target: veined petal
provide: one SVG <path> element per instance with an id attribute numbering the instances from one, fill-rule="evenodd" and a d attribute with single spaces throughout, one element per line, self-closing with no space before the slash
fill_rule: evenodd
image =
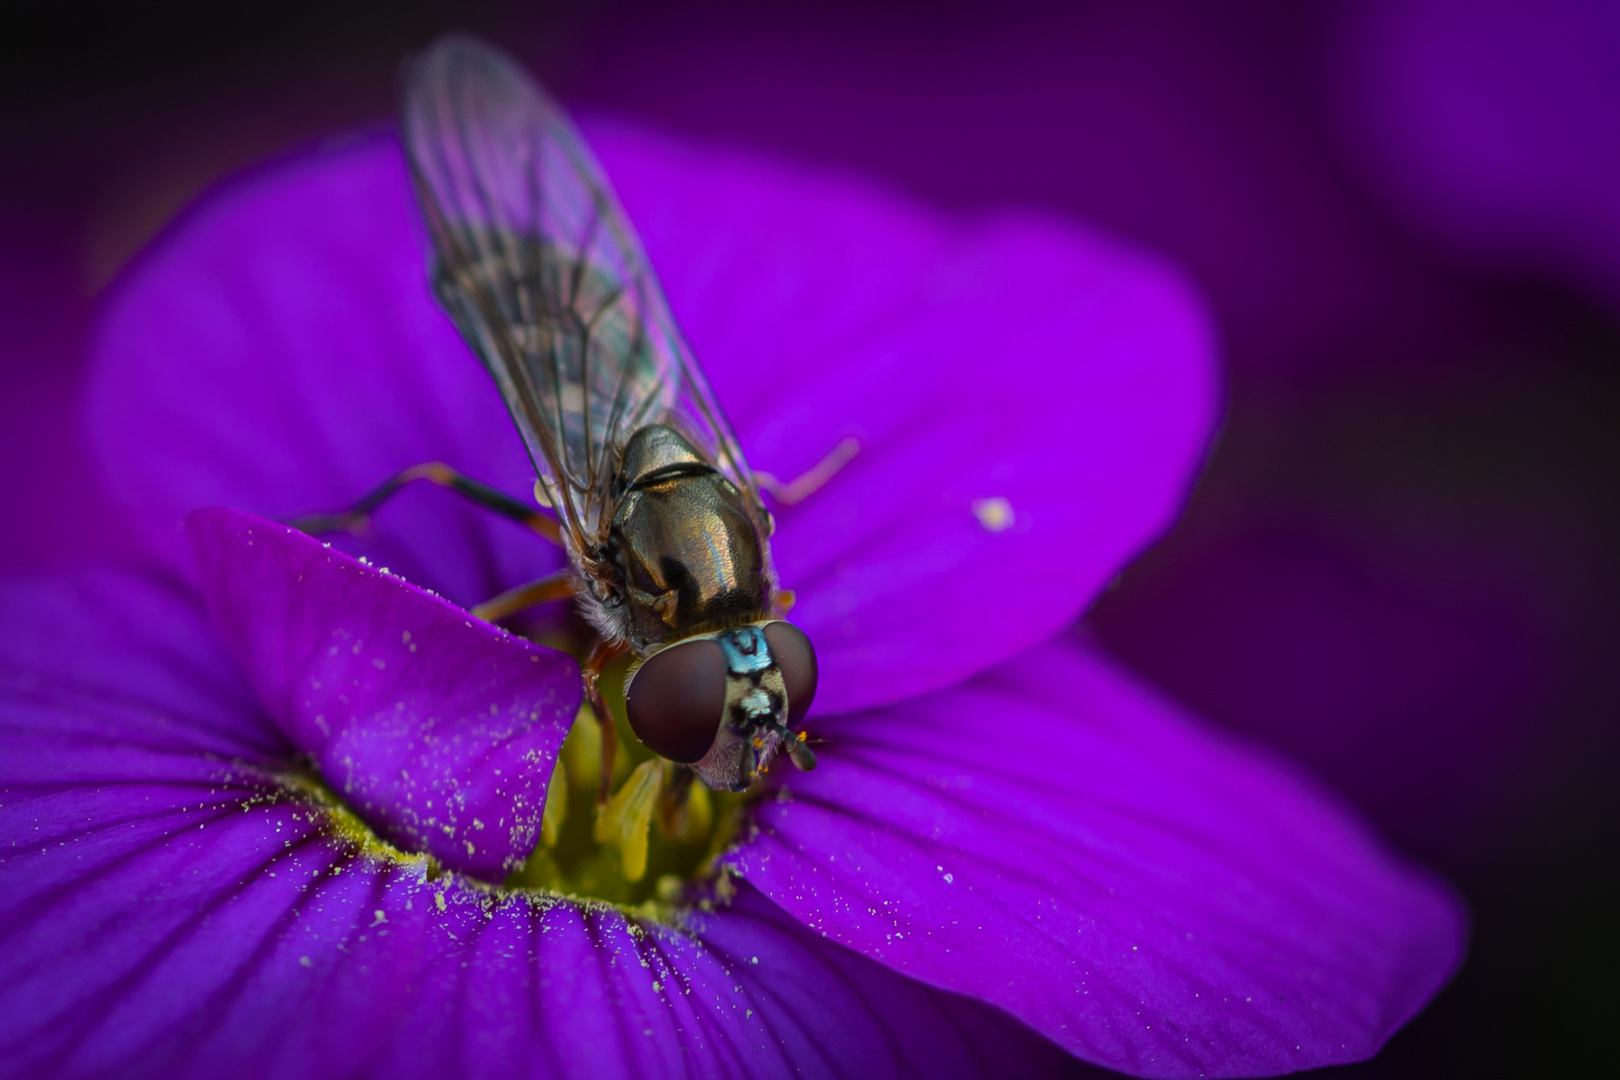
<path id="1" fill-rule="evenodd" d="M 427 852 L 452 868 L 497 882 L 526 858 L 537 842 L 551 768 L 583 697 L 578 667 L 570 657 L 507 633 L 426 592 L 323 545 L 294 529 L 234 510 L 209 508 L 189 514 L 187 522 L 209 611 L 271 720 L 292 744 L 313 757 L 322 776 L 385 838 L 410 851 Z"/>
<path id="2" fill-rule="evenodd" d="M 861 453 L 808 501 L 781 511 L 775 545 L 784 584 L 799 595 L 794 617 L 815 640 L 822 661 L 818 711 L 847 711 L 949 684 L 1046 638 L 1069 622 L 1129 557 L 1173 516 L 1201 452 L 1215 411 L 1211 337 L 1200 304 L 1177 275 L 1144 255 L 1071 226 L 1026 215 L 958 223 L 858 182 L 686 147 L 608 124 L 586 129 L 620 191 L 693 345 L 754 466 L 788 479 L 811 467 L 848 435 L 860 439 Z M 158 550 L 176 553 L 175 521 L 197 505 L 231 505 L 275 518 L 346 506 L 398 469 L 436 459 L 525 497 L 533 476 L 491 381 L 430 298 L 421 230 L 397 145 L 381 137 L 283 162 L 234 183 L 189 212 L 115 288 L 97 337 L 88 426 L 104 468 Z M 558 565 L 555 554 L 523 531 L 433 491 L 408 493 L 380 512 L 368 555 L 465 606 Z"/>
<path id="3" fill-rule="evenodd" d="M 825 488 L 797 506 L 779 509 L 775 551 L 784 585 L 799 596 L 791 616 L 814 640 L 822 668 L 816 710 L 824 714 L 883 704 L 958 681 L 1051 636 L 1074 619 L 1102 586 L 1176 515 L 1215 418 L 1214 348 L 1201 301 L 1177 273 L 1141 252 L 1051 217 L 1005 214 L 967 221 L 947 219 L 876 187 L 739 153 L 703 152 L 632 129 L 600 125 L 588 129 L 753 466 L 789 479 L 811 468 L 846 435 L 859 438 L 862 451 Z"/>
<path id="4" fill-rule="evenodd" d="M 274 732 L 250 702 L 221 649 L 180 649 L 210 636 L 203 613 L 162 586 L 104 575 L 69 586 L 58 582 L 0 590 L 0 981 L 0 1054 L 16 1075 L 209 1077 L 756 1076 L 1056 1075 L 1064 1066 L 1058 1049 L 995 1009 L 926 987 L 814 935 L 744 885 L 734 904 L 678 930 L 635 923 L 616 910 L 531 894 L 494 892 L 453 874 L 428 881 L 424 862 L 371 856 L 335 830 L 330 814 L 277 782 L 285 761 L 255 758 L 251 748 Z M 223 731 L 246 732 L 236 759 L 221 756 Z M 121 694 L 103 676 L 146 671 Z M 122 638 L 100 627 L 123 624 L 140 629 Z"/>
<path id="5" fill-rule="evenodd" d="M 1349 812 L 1291 769 L 1200 727 L 1085 650 L 1054 643 L 962 686 L 877 712 L 820 722 L 817 772 L 788 777 L 781 797 L 760 807 L 756 833 L 729 858 L 738 872 L 809 927 L 918 979 L 999 1005 L 1082 1058 L 1139 1076 L 1172 1077 L 1271 1075 L 1367 1058 L 1435 993 L 1459 962 L 1466 917 L 1446 887 L 1387 851 Z"/>

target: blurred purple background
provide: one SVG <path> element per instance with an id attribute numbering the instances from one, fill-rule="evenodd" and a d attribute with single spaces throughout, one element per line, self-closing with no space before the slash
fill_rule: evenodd
<path id="1" fill-rule="evenodd" d="M 1356 1076 L 1592 1075 L 1620 1071 L 1609 1028 L 1617 1011 L 1615 704 L 1620 698 L 1620 170 L 1620 18 L 1599 2 L 1195 3 L 696 4 L 606 0 L 574 5 L 262 3 L 129 8 L 69 3 L 11 6 L 0 20 L 0 506 L 0 573 L 45 571 L 134 549 L 77 441 L 75 400 L 94 293 L 174 210 L 216 178 L 257 158 L 390 114 L 399 57 L 453 25 L 482 31 L 518 53 L 572 106 L 630 115 L 694 138 L 759 147 L 811 164 L 860 171 L 947 208 L 1034 205 L 1082 217 L 1169 254 L 1195 275 L 1216 310 L 1230 376 L 1226 427 L 1183 521 L 1097 604 L 1081 629 L 1209 718 L 1293 754 L 1360 806 L 1398 846 L 1441 869 L 1466 892 L 1478 920 L 1472 957 L 1452 988 Z"/>

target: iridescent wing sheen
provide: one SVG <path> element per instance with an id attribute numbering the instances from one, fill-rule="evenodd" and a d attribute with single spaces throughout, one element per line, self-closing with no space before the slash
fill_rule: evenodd
<path id="1" fill-rule="evenodd" d="M 402 138 L 433 247 L 432 279 L 440 300 L 497 383 L 576 553 L 589 550 L 603 535 L 617 455 L 632 432 L 651 422 L 671 423 L 688 435 L 721 471 L 758 501 L 758 487 L 672 316 L 644 252 L 601 168 L 564 112 L 506 55 L 477 39 L 455 34 L 437 41 L 408 70 L 402 116 Z"/>

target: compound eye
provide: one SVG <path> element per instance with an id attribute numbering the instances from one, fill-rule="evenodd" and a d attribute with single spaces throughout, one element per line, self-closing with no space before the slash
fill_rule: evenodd
<path id="1" fill-rule="evenodd" d="M 675 762 L 689 764 L 701 760 L 713 744 L 723 716 L 726 690 L 726 662 L 720 646 L 710 638 L 679 643 L 652 655 L 636 672 L 626 690 L 626 708 L 630 725 L 639 739 L 657 754 Z"/>
<path id="2" fill-rule="evenodd" d="M 806 634 L 788 622 L 777 621 L 768 624 L 764 629 L 764 634 L 783 677 L 789 705 L 788 727 L 792 728 L 801 723 L 807 714 L 817 689 L 818 667 L 814 649 Z"/>

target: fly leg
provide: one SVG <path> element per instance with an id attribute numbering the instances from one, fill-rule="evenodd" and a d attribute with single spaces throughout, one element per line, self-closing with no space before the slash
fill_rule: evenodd
<path id="1" fill-rule="evenodd" d="M 792 481 L 784 482 L 769 472 L 756 472 L 755 476 L 762 490 L 770 495 L 778 506 L 789 507 L 805 500 L 828 482 L 860 452 L 860 441 L 853 436 L 848 436 L 843 439 L 817 463 Z M 772 602 L 772 618 L 785 618 L 795 601 L 795 594 L 790 590 L 778 589 Z M 774 518 L 767 513 L 767 520 L 770 531 L 774 532 Z"/>
<path id="2" fill-rule="evenodd" d="M 440 462 L 429 462 L 404 469 L 364 496 L 347 510 L 335 513 L 304 515 L 287 523 L 304 532 L 314 534 L 357 530 L 365 524 L 373 512 L 406 485 L 416 481 L 426 481 L 451 490 L 480 506 L 515 521 L 560 547 L 562 543 L 559 524 L 555 517 L 483 483 L 479 482 Z"/>
<path id="3" fill-rule="evenodd" d="M 829 481 L 857 455 L 860 449 L 860 441 L 851 435 L 841 440 L 826 456 L 804 473 L 790 481 L 784 482 L 768 472 L 755 473 L 762 489 L 772 496 L 773 501 L 784 507 L 795 505 L 812 495 Z"/>
<path id="4" fill-rule="evenodd" d="M 601 696 L 597 683 L 602 671 L 609 662 L 627 650 L 625 645 L 599 642 L 581 668 L 585 694 L 599 727 L 601 738 L 601 766 L 598 795 L 598 802 L 601 806 L 609 801 L 614 763 L 617 745 L 613 718 Z"/>
<path id="5" fill-rule="evenodd" d="M 576 594 L 572 572 L 566 569 L 511 588 L 471 608 L 470 613 L 486 622 L 496 622 L 519 611 L 544 603 L 571 598 Z"/>

